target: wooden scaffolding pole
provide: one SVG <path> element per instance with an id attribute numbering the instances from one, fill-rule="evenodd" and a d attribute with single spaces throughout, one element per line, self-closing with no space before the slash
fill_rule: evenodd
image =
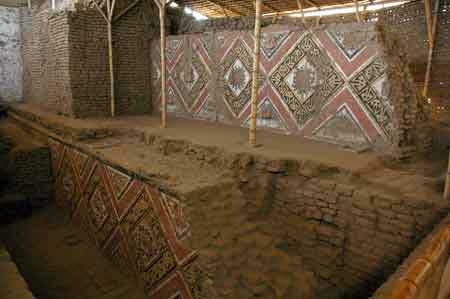
<path id="1" fill-rule="evenodd" d="M 306 22 L 305 18 L 304 9 L 303 5 L 302 0 L 297 0 L 297 5 L 301 15 L 302 21 L 305 25 Z"/>
<path id="2" fill-rule="evenodd" d="M 256 146 L 256 137 L 257 115 L 257 106 L 259 86 L 260 59 L 261 30 L 262 0 L 256 0 L 255 7 L 256 11 L 255 20 L 255 39 L 254 46 L 253 65 L 252 84 L 251 107 L 251 118 L 249 134 L 249 142 L 251 146 Z"/>
<path id="3" fill-rule="evenodd" d="M 429 83 L 431 79 L 432 61 L 435 45 L 436 36 L 437 32 L 437 27 L 439 11 L 440 0 L 436 0 L 435 3 L 435 9 L 434 7 L 435 14 L 433 18 L 432 25 L 432 29 L 431 36 L 429 39 L 429 47 L 427 65 L 426 73 L 425 78 L 422 94 L 425 97 L 429 96 L 428 95 Z"/>
<path id="4" fill-rule="evenodd" d="M 165 28 L 165 0 L 161 0 L 161 6 L 159 7 L 160 23 L 160 36 L 161 40 L 160 44 L 161 44 L 160 48 L 161 54 L 161 98 L 162 104 L 161 102 L 162 107 L 161 116 L 161 127 L 166 129 L 167 123 L 167 109 L 166 86 L 166 61 L 165 57 L 166 57 L 165 53 L 166 49 Z"/>
<path id="5" fill-rule="evenodd" d="M 109 69 L 110 77 L 110 81 L 111 111 L 111 116 L 114 117 L 115 115 L 115 90 L 113 59 L 112 31 L 112 21 L 114 10 L 116 0 L 106 0 L 106 15 L 102 8 L 98 4 L 95 0 L 93 0 L 94 5 L 105 20 L 107 24 L 108 46 Z"/>
<path id="6" fill-rule="evenodd" d="M 432 35 L 432 11 L 431 0 L 424 0 L 425 10 L 426 19 L 427 25 L 427 31 L 429 44 L 431 47 Z"/>
<path id="7" fill-rule="evenodd" d="M 165 13 L 167 3 L 166 0 L 153 0 L 156 5 L 157 5 L 159 9 L 160 27 L 160 51 L 161 83 L 161 127 L 166 129 L 167 125 L 167 106 L 166 85 L 166 54 L 165 56 L 166 48 L 165 25 L 165 19 L 166 11 Z"/>
<path id="8" fill-rule="evenodd" d="M 361 17 L 359 9 L 359 5 L 358 0 L 354 0 L 355 8 L 356 17 L 359 24 L 361 21 Z"/>

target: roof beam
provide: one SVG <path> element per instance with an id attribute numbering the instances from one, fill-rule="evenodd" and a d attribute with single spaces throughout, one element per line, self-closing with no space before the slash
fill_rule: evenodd
<path id="1" fill-rule="evenodd" d="M 305 0 L 305 2 L 314 7 L 319 8 L 321 7 L 314 1 L 312 0 Z"/>
<path id="2" fill-rule="evenodd" d="M 274 12 L 279 12 L 279 10 L 273 6 L 269 4 L 265 3 L 262 3 L 263 6 Z"/>
<path id="3" fill-rule="evenodd" d="M 227 10 L 233 13 L 239 15 L 237 16 L 242 16 L 243 14 L 243 13 L 233 8 L 231 8 L 226 5 L 219 0 L 206 0 L 209 2 L 222 8 L 223 9 Z"/>

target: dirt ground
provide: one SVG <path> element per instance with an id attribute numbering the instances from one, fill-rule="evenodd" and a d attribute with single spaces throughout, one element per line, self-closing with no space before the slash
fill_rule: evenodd
<path id="1" fill-rule="evenodd" d="M 0 227 L 0 241 L 3 241 L 10 252 L 14 260 L 35 296 L 44 299 L 117 299 L 121 298 L 134 299 L 140 299 L 147 298 L 131 278 L 125 277 L 116 269 L 88 239 L 86 235 L 70 223 L 69 216 L 53 204 L 37 211 L 30 217 L 16 222 L 7 226 Z"/>
<path id="2" fill-rule="evenodd" d="M 60 135 L 70 132 L 83 136 L 93 136 L 77 142 L 87 146 L 91 150 L 107 160 L 152 178 L 160 178 L 167 186 L 184 192 L 188 192 L 198 187 L 211 185 L 229 176 L 223 169 L 219 169 L 207 161 L 195 161 L 183 155 L 162 155 L 151 150 L 142 140 L 146 136 L 157 136 L 164 139 L 188 142 L 197 145 L 220 149 L 228 153 L 250 154 L 264 157 L 268 159 L 288 159 L 308 161 L 342 169 L 356 175 L 356 180 L 352 183 L 365 185 L 370 183 L 398 195 L 441 201 L 443 189 L 443 176 L 446 172 L 448 161 L 447 150 L 434 152 L 428 157 L 421 157 L 408 163 L 384 161 L 376 152 L 353 152 L 336 145 L 319 142 L 299 137 L 288 136 L 265 131 L 258 131 L 258 142 L 262 145 L 254 148 L 247 145 L 248 130 L 244 128 L 196 120 L 177 118 L 169 118 L 167 129 L 161 129 L 159 125 L 160 121 L 158 116 L 129 116 L 110 119 L 106 118 L 94 119 L 72 119 L 50 113 L 30 104 L 17 105 L 17 110 L 36 116 Z M 112 136 L 102 136 L 105 129 Z M 193 168 L 201 171 L 192 172 Z"/>

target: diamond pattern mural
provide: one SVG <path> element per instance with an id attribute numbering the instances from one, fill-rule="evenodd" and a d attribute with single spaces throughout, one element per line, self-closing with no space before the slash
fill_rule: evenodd
<path id="1" fill-rule="evenodd" d="M 251 82 L 252 58 L 250 52 L 246 47 L 242 39 L 237 39 L 222 62 L 224 74 L 223 78 L 225 83 L 224 98 L 234 115 L 239 115 L 242 110 L 249 101 L 251 96 Z"/>
<path id="2" fill-rule="evenodd" d="M 275 25 L 263 28 L 261 44 L 261 73 L 258 100 L 259 113 L 257 123 L 258 127 L 286 134 L 292 134 L 352 147 L 360 146 L 363 141 L 370 145 L 376 142 L 388 145 L 392 143 L 393 119 L 393 108 L 391 103 L 389 82 L 376 27 L 372 24 L 345 24 L 324 26 L 311 32 L 294 26 Z M 208 120 L 247 127 L 250 114 L 250 107 L 253 59 L 252 54 L 254 42 L 253 31 L 233 31 L 168 37 L 172 41 L 168 47 L 170 54 L 167 59 L 169 65 L 168 91 L 169 111 L 179 116 Z M 348 132 L 328 134 L 323 125 L 324 119 L 330 119 L 327 127 L 334 125 L 340 128 L 360 128 L 363 134 L 358 142 L 348 143 Z M 345 103 L 347 107 L 338 114 L 336 109 Z M 157 57 L 158 47 L 154 47 L 153 57 Z M 155 106 L 159 106 L 159 96 L 155 96 Z M 158 77 L 160 72 L 157 68 L 153 77 Z M 346 114 L 347 125 L 341 126 Z"/>
<path id="3" fill-rule="evenodd" d="M 183 201 L 174 196 L 166 194 L 112 165 L 108 165 L 81 151 L 54 139 L 50 139 L 52 155 L 56 175 L 56 202 L 71 213 L 73 221 L 86 231 L 93 241 L 122 272 L 137 278 L 150 298 L 168 299 L 173 298 L 194 299 L 203 296 L 196 287 L 192 285 L 192 275 L 185 270 L 191 268 L 187 266 L 196 263 L 197 252 L 188 248 L 184 242 L 190 235 L 190 226 L 185 214 Z M 196 279 L 202 279 L 197 274 Z"/>

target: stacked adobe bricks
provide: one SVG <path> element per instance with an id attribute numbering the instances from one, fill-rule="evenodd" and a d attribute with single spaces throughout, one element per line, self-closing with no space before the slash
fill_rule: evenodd
<path id="1" fill-rule="evenodd" d="M 70 13 L 70 33 L 68 34 L 70 41 L 70 70 L 71 84 L 73 99 L 73 114 L 77 117 L 100 116 L 106 116 L 110 114 L 109 75 L 107 41 L 107 30 L 105 21 L 97 11 L 93 10 L 82 10 L 76 12 Z"/>
<path id="2" fill-rule="evenodd" d="M 25 82 L 24 91 L 26 100 L 40 105 L 59 114 L 76 117 L 103 116 L 110 116 L 110 91 L 107 34 L 106 23 L 98 11 L 81 7 L 76 10 L 63 10 L 51 11 L 44 6 L 34 8 L 32 13 L 31 32 L 24 31 L 23 53 L 26 63 L 31 66 L 25 69 L 24 76 Z M 152 30 L 144 26 L 143 7 L 135 7 L 113 25 L 113 51 L 116 85 L 116 104 L 119 114 L 147 113 L 151 110 L 149 40 L 153 35 Z M 129 1 L 118 1 L 117 7 L 127 7 Z"/>

